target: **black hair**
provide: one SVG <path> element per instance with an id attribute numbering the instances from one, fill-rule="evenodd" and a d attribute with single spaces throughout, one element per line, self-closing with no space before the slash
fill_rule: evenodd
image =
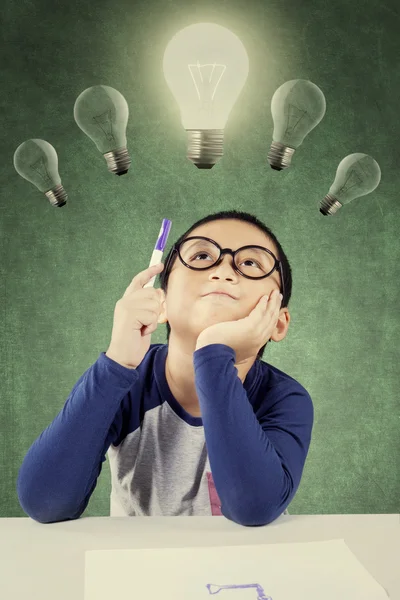
<path id="1" fill-rule="evenodd" d="M 234 219 L 253 224 L 265 233 L 268 238 L 276 245 L 278 252 L 277 259 L 281 261 L 284 283 L 284 288 L 285 292 L 282 301 L 281 307 L 287 307 L 291 296 L 292 284 L 292 274 L 289 262 L 278 240 L 271 230 L 254 215 L 244 212 L 232 210 L 230 211 L 224 211 L 206 216 L 195 223 L 177 240 L 177 244 L 187 237 L 196 228 L 205 223 L 217 220 Z M 164 269 L 159 275 L 161 289 L 166 293 L 170 271 L 177 258 L 179 260 L 176 252 L 168 268 L 168 273 Z M 258 351 L 257 358 L 261 360 L 265 348 L 268 342 Z M 168 342 L 171 329 L 169 323 L 166 321 L 167 335 L 167 342 Z M 173 245 L 165 258 L 164 265 L 166 264 L 173 250 Z"/>

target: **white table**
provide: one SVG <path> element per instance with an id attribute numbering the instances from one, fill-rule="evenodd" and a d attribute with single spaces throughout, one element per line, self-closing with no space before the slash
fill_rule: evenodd
<path id="1" fill-rule="evenodd" d="M 28 518 L 0 518 L 0 600 L 84 600 L 84 554 L 86 550 L 166 547 L 238 545 L 317 541 L 343 538 L 350 549 L 371 574 L 386 591 L 391 600 L 400 600 L 400 514 L 381 515 L 283 515 L 267 526 L 250 528 L 240 526 L 221 517 L 88 517 L 73 521 L 51 524 L 40 524 Z"/>

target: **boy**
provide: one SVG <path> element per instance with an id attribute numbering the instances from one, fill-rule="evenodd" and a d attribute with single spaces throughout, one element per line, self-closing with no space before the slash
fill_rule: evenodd
<path id="1" fill-rule="evenodd" d="M 313 423 L 313 406 L 309 394 L 297 381 L 260 359 L 267 340 L 281 341 L 285 336 L 291 319 L 287 307 L 291 291 L 290 266 L 278 241 L 269 229 L 252 215 L 230 211 L 209 216 L 192 226 L 171 249 L 161 280 L 161 290 L 143 287 L 154 275 L 164 270 L 162 263 L 136 275 L 115 308 L 110 346 L 79 379 L 60 413 L 29 449 L 19 472 L 17 490 L 23 510 L 35 520 L 45 523 L 79 518 L 87 506 L 108 451 L 112 478 L 111 516 L 194 515 L 221 515 L 243 526 L 265 525 L 277 518 L 285 510 L 298 489 L 310 443 Z M 151 334 L 161 322 L 167 322 L 168 344 L 150 344 Z"/>

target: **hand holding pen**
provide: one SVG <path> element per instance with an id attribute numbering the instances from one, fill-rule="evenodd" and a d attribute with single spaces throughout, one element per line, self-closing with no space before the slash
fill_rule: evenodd
<path id="1" fill-rule="evenodd" d="M 164 267 L 161 261 L 168 237 L 171 225 L 171 221 L 164 219 L 161 228 L 151 259 L 149 267 L 135 276 L 127 288 L 124 294 L 115 304 L 113 327 L 110 345 L 106 352 L 106 356 L 125 367 L 134 370 L 142 361 L 150 346 L 152 333 L 156 330 L 161 309 L 162 296 L 153 286 L 157 274 L 161 273 Z"/>

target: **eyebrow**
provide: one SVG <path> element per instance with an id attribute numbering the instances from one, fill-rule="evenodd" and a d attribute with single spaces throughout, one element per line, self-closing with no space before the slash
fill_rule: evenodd
<path id="1" fill-rule="evenodd" d="M 276 252 L 272 249 L 267 246 L 260 243 L 260 245 L 254 242 L 249 244 L 244 244 L 240 246 L 235 250 L 232 248 L 233 252 L 245 246 L 262 246 L 262 247 L 267 249 L 271 252 L 276 256 Z M 190 240 L 192 246 L 196 245 L 201 243 L 201 241 L 207 241 L 205 240 Z M 215 243 L 223 249 L 223 245 L 222 245 L 212 238 L 208 238 L 210 239 Z"/>

